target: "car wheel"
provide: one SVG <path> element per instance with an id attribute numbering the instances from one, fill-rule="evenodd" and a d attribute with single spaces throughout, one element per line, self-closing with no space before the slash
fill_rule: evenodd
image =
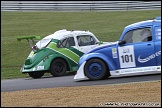
<path id="1" fill-rule="evenodd" d="M 35 79 L 40 78 L 44 75 L 44 72 L 29 72 L 29 74 L 28 72 L 29 76 Z"/>
<path id="2" fill-rule="evenodd" d="M 91 80 L 99 80 L 103 79 L 108 78 L 108 71 L 107 73 L 108 70 L 106 64 L 100 59 L 90 59 L 90 61 L 89 59 L 85 65 L 84 70 L 86 76 Z"/>
<path id="3" fill-rule="evenodd" d="M 66 62 L 62 59 L 56 59 L 54 60 L 53 60 L 51 64 L 50 70 L 51 76 L 52 74 L 55 78 L 56 77 L 65 75 L 67 70 L 67 66 Z"/>

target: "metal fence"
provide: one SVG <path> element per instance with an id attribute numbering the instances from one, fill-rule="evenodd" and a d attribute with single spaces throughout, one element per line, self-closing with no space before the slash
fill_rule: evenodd
<path id="1" fill-rule="evenodd" d="M 137 10 L 161 10 L 161 1 L 1 1 L 1 11 L 117 11 L 115 10 L 119 11 L 124 10 L 122 11 Z"/>

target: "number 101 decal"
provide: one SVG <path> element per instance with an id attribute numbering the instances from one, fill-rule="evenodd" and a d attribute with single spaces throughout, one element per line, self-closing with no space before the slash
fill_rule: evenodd
<path id="1" fill-rule="evenodd" d="M 128 62 L 133 62 L 132 54 L 130 55 L 123 55 L 121 56 L 122 60 L 122 63 Z M 130 61 L 130 60 L 131 60 L 132 61 Z"/>
<path id="2" fill-rule="evenodd" d="M 122 46 L 124 47 L 119 47 L 118 49 L 119 55 L 120 67 L 122 68 L 131 67 L 135 67 L 136 66 L 135 62 L 134 51 L 134 47 L 132 46 Z"/>

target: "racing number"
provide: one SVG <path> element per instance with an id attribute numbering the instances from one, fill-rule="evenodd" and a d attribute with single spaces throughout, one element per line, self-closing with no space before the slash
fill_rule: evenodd
<path id="1" fill-rule="evenodd" d="M 132 54 L 130 55 L 123 55 L 121 56 L 122 60 L 123 63 L 128 62 L 133 62 Z"/>
<path id="2" fill-rule="evenodd" d="M 134 56 L 134 47 L 132 46 L 123 46 L 118 48 L 119 56 L 120 66 L 121 68 L 134 67 L 136 66 Z"/>

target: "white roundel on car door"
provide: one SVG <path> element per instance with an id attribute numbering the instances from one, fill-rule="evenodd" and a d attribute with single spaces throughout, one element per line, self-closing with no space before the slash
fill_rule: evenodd
<path id="1" fill-rule="evenodd" d="M 134 47 L 132 46 L 121 46 L 123 47 L 118 47 L 119 57 L 120 64 L 120 68 L 135 67 L 136 66 L 135 62 L 134 51 Z"/>

